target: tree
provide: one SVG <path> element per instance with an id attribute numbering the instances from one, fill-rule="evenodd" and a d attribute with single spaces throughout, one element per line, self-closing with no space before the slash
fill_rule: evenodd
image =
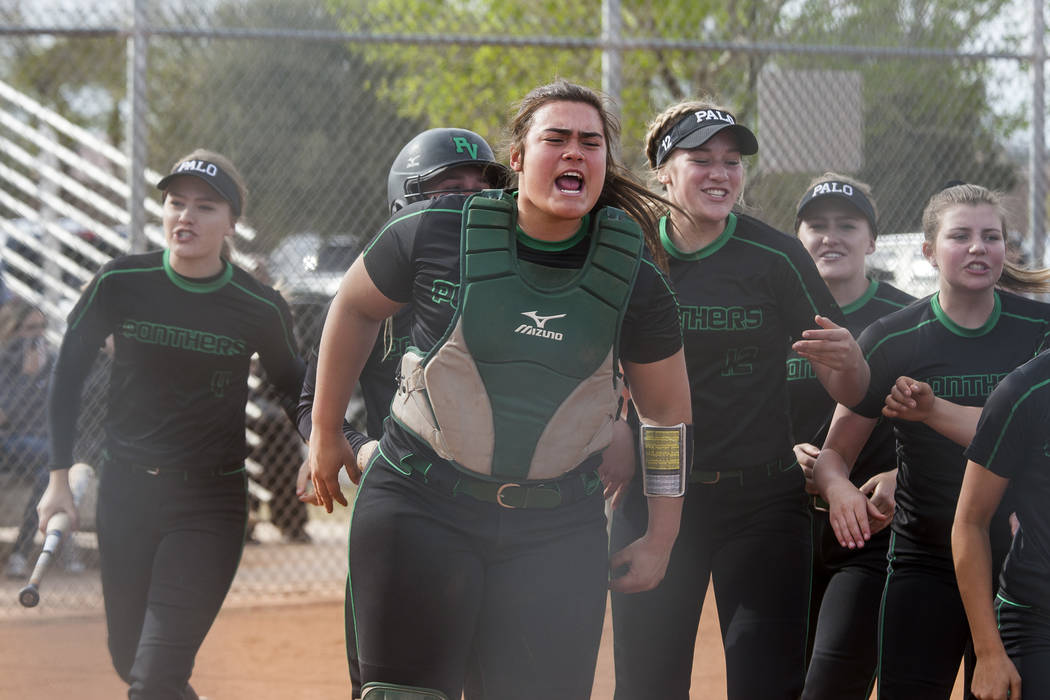
<path id="1" fill-rule="evenodd" d="M 175 158 L 199 146 L 225 153 L 236 162 L 248 181 L 250 192 L 246 218 L 258 230 L 258 245 L 266 250 L 288 233 L 307 231 L 371 236 L 386 218 L 385 174 L 402 143 L 418 130 L 418 121 L 400 117 L 372 91 L 363 59 L 338 41 L 256 40 L 154 36 L 150 38 L 148 60 L 148 162 L 154 169 L 165 173 Z M 47 38 L 23 43 L 7 70 L 16 86 L 80 124 L 102 134 L 118 148 L 124 144 L 126 48 L 121 38 Z M 286 28 L 333 32 L 339 29 L 320 3 L 310 0 L 256 0 L 219 3 L 209 16 L 191 15 L 201 27 Z M 187 18 L 175 5 L 166 7 L 174 26 L 184 25 Z"/>
<path id="2" fill-rule="evenodd" d="M 855 58 L 732 49 L 732 42 L 952 49 L 963 46 L 1001 12 L 1008 0 L 806 0 L 798 3 L 751 1 L 674 0 L 658 3 L 640 0 L 622 0 L 623 30 L 626 37 L 669 39 L 677 37 L 727 43 L 723 50 L 631 50 L 624 59 L 622 109 L 624 158 L 641 174 L 645 167 L 642 151 L 646 120 L 669 103 L 708 93 L 732 109 L 740 120 L 756 127 L 758 76 L 767 65 L 860 71 L 863 82 L 864 122 L 864 166 L 856 175 L 871 182 L 884 205 L 883 230 L 915 230 L 925 199 L 947 179 L 960 178 L 1006 189 L 1016 180 L 999 139 L 1017 125 L 1016 116 L 993 113 L 985 87 L 990 76 L 987 63 L 918 59 Z M 439 123 L 457 123 L 487 134 L 496 134 L 506 119 L 507 106 L 534 87 L 558 75 L 590 85 L 600 85 L 600 51 L 592 48 L 545 48 L 480 45 L 453 47 L 421 41 L 417 44 L 367 44 L 353 49 L 373 64 L 397 67 L 378 84 L 379 93 L 398 105 L 399 113 Z M 600 37 L 601 29 L 597 4 L 522 0 L 474 0 L 470 2 L 435 2 L 431 0 L 329 0 L 347 31 L 486 37 Z M 760 151 L 747 198 L 761 206 L 762 215 L 786 230 L 793 224 L 795 202 L 806 182 L 817 173 L 771 174 L 763 171 Z"/>

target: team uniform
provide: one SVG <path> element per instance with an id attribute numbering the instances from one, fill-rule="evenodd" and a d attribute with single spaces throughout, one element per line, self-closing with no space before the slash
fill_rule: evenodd
<path id="1" fill-rule="evenodd" d="M 995 604 L 1000 635 L 1006 650 L 1021 676 L 1024 697 L 1050 696 L 1050 523 L 1047 519 L 1047 505 L 1050 500 L 1050 450 L 1046 436 L 1050 418 L 1050 353 L 1044 352 L 1007 376 L 992 393 L 983 410 L 974 439 L 966 452 L 966 457 L 1010 482 L 1011 502 L 1021 523 L 1002 567 Z"/>
<path id="2" fill-rule="evenodd" d="M 965 464 L 962 448 L 920 422 L 893 420 L 899 468 L 887 574 L 880 620 L 879 698 L 949 698 L 969 634 L 965 614 L 957 588 L 950 546 L 950 534 Z M 1050 306 L 996 290 L 994 311 L 982 328 L 970 329 L 959 327 L 942 311 L 936 294 L 871 324 L 859 340 L 871 367 L 871 381 L 867 395 L 853 410 L 861 416 L 879 419 L 886 395 L 898 377 L 905 376 L 930 384 L 936 396 L 963 406 L 982 406 L 999 380 L 1043 349 L 1050 324 Z M 1006 512 L 1002 508 L 993 521 L 991 532 L 993 562 L 1000 562 L 1010 538 Z"/>
<path id="3" fill-rule="evenodd" d="M 349 565 L 354 629 L 363 683 L 383 682 L 438 690 L 455 699 L 465 689 L 468 698 L 589 698 L 601 631 L 608 577 L 608 556 L 602 493 L 596 471 L 601 455 L 592 455 L 564 472 L 536 481 L 523 472 L 510 479 L 506 464 L 494 459 L 491 474 L 477 473 L 442 458 L 399 419 L 387 419 L 380 446 L 362 480 L 351 523 Z M 411 344 L 422 351 L 448 348 L 455 333 L 453 319 L 472 323 L 469 307 L 505 297 L 486 293 L 462 307 L 462 295 L 475 299 L 461 285 L 461 227 L 465 196 L 448 195 L 401 209 L 364 252 L 364 265 L 375 286 L 388 298 L 411 305 Z M 618 356 L 631 362 L 648 363 L 670 357 L 682 346 L 675 302 L 664 278 L 648 260 L 642 259 L 623 311 Z M 570 240 L 557 244 L 541 243 L 518 230 L 511 257 L 536 277 L 564 279 L 592 269 L 593 213 Z M 553 317 L 530 322 L 523 307 L 508 310 L 525 343 L 559 326 Z M 513 442 L 515 422 L 503 425 L 496 414 L 497 456 L 501 440 Z M 530 368 L 525 376 L 542 381 L 542 371 Z M 466 411 L 470 396 L 460 399 Z"/>
<path id="4" fill-rule="evenodd" d="M 810 608 L 810 641 L 813 646 L 803 697 L 807 699 L 828 698 L 870 698 L 877 662 L 878 611 L 886 573 L 886 556 L 890 536 L 888 528 L 874 534 L 862 549 L 850 550 L 838 544 L 826 515 L 814 498 L 816 510 L 813 515 L 814 568 Z M 807 360 L 792 353 L 788 360 L 788 385 L 795 441 L 823 445 L 836 403 L 825 391 Z M 842 308 L 846 326 L 856 338 L 871 323 L 916 301 L 913 297 L 887 283 L 873 281 L 860 298 Z M 896 467 L 896 455 L 892 427 L 881 419 L 857 459 L 850 478 L 858 487 L 877 474 Z"/>
<path id="5" fill-rule="evenodd" d="M 49 402 L 53 469 L 70 467 L 81 388 L 103 339 L 112 333 L 115 347 L 107 398 L 106 433 L 99 490 L 97 525 L 110 654 L 117 672 L 130 685 L 129 698 L 190 698 L 188 684 L 195 656 L 232 582 L 243 546 L 247 518 L 245 416 L 250 358 L 258 351 L 269 378 L 292 407 L 299 394 L 304 368 L 297 355 L 290 312 L 278 293 L 224 260 L 222 272 L 212 278 L 192 279 L 176 274 L 165 251 L 119 258 L 104 265 L 69 315 Z"/>
<path id="6" fill-rule="evenodd" d="M 678 296 L 695 425 L 694 460 L 679 532 L 664 580 L 651 592 L 612 595 L 618 700 L 688 699 L 694 644 L 709 579 L 713 582 L 725 649 L 729 698 L 797 698 L 802 689 L 812 553 L 810 522 L 801 472 L 793 456 L 785 364 L 791 341 L 814 326 L 817 313 L 842 324 L 843 316 L 805 249 L 798 241 L 746 215 L 731 214 L 724 232 L 714 242 L 690 255 L 679 252 L 670 240 L 663 220 L 662 240 L 670 258 L 669 278 Z M 612 535 L 614 549 L 634 539 L 645 530 L 648 509 L 635 480 L 620 513 L 614 513 Z"/>
<path id="7" fill-rule="evenodd" d="M 378 338 L 362 370 L 358 383 L 360 387 L 366 411 L 366 433 L 358 432 L 349 422 L 344 422 L 344 433 L 355 454 L 365 443 L 382 435 L 383 423 L 389 412 L 389 408 L 397 388 L 396 374 L 398 365 L 410 338 L 411 312 L 402 310 L 389 319 L 389 328 L 385 329 Z M 297 412 L 299 434 L 308 441 L 312 430 L 312 410 L 316 385 L 317 362 L 315 354 L 308 364 Z M 347 658 L 351 681 L 351 698 L 359 698 L 361 693 L 360 671 L 356 655 L 355 631 L 353 624 L 353 612 L 350 606 L 350 584 L 348 578 L 347 585 L 346 606 L 344 611 Z"/>

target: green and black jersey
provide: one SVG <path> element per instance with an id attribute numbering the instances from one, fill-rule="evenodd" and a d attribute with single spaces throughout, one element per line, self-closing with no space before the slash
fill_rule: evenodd
<path id="1" fill-rule="evenodd" d="M 836 405 L 817 378 L 809 362 L 792 351 L 788 359 L 788 386 L 795 443 L 807 442 L 821 447 L 826 437 L 831 417 Z M 887 283 L 872 280 L 866 292 L 858 299 L 842 308 L 846 320 L 845 325 L 856 338 L 873 322 L 914 302 L 915 298 Z M 858 458 L 851 474 L 851 479 L 858 487 L 876 474 L 894 468 L 896 464 L 895 447 L 891 428 L 888 422 L 880 420 Z"/>
<path id="2" fill-rule="evenodd" d="M 900 375 L 928 383 L 936 396 L 963 406 L 982 406 L 1001 379 L 1042 350 L 1050 330 L 1050 305 L 997 290 L 994 310 L 984 325 L 974 329 L 961 328 L 944 313 L 935 294 L 871 324 L 859 340 L 871 369 L 871 382 L 866 397 L 852 410 L 869 418 L 880 418 L 886 396 Z M 940 549 L 950 548 L 950 532 L 965 465 L 963 448 L 921 423 L 894 419 L 892 423 L 897 443 L 899 469 L 893 529 L 913 540 Z M 993 523 L 993 546 L 1001 546 L 1008 535 L 1004 518 Z"/>
<path id="3" fill-rule="evenodd" d="M 1012 372 L 994 390 L 984 407 L 974 440 L 966 451 L 966 457 L 996 474 L 1010 480 L 1011 503 L 1021 524 L 1012 544 L 1000 577 L 1001 592 L 1011 602 L 1036 607 L 1043 611 L 1050 610 L 1050 455 L 1050 354 L 1045 352 Z"/>
<path id="4" fill-rule="evenodd" d="M 801 242 L 747 215 L 731 214 L 724 232 L 714 242 L 691 254 L 677 250 L 666 231 L 667 219 L 663 220 L 662 242 L 670 257 L 669 276 L 678 297 L 690 384 L 695 435 L 694 469 L 716 471 L 746 468 L 790 457 L 792 445 L 785 363 L 793 341 L 801 338 L 802 331 L 817 327 L 814 317 L 822 314 L 841 326 L 845 319 Z"/>
<path id="5" fill-rule="evenodd" d="M 448 330 L 459 303 L 461 213 L 468 195 L 452 194 L 412 204 L 396 213 L 364 251 L 364 263 L 370 277 L 381 293 L 393 300 L 409 304 L 411 311 L 410 344 L 425 352 L 433 348 Z M 619 355 L 622 359 L 637 363 L 648 363 L 671 357 L 682 345 L 677 306 L 667 280 L 646 255 L 642 260 L 621 326 Z M 578 233 L 567 241 L 551 244 L 530 238 L 519 229 L 516 251 L 519 260 L 539 267 L 573 269 L 583 267 L 591 248 L 590 217 L 586 217 Z M 539 325 L 514 308 L 507 311 L 517 324 L 530 327 Z M 399 435 L 398 442 L 414 440 L 389 420 L 387 434 Z"/>
<path id="6" fill-rule="evenodd" d="M 279 294 L 228 262 L 216 277 L 194 280 L 177 274 L 169 264 L 167 251 L 121 257 L 103 266 L 69 315 L 49 402 L 53 469 L 70 467 L 81 387 L 99 348 L 107 336 L 113 335 L 115 348 L 107 399 L 106 447 L 113 459 L 152 468 L 208 471 L 241 462 L 246 454 L 244 429 L 250 359 L 257 351 L 271 382 L 292 407 L 300 392 L 304 367 L 297 354 L 290 311 Z"/>

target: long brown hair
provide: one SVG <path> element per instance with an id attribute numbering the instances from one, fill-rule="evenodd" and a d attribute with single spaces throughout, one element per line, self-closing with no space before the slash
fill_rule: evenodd
<path id="1" fill-rule="evenodd" d="M 618 159 L 614 146 L 620 139 L 620 124 L 608 105 L 608 100 L 594 90 L 560 79 L 551 83 L 535 88 L 522 99 L 510 125 L 508 150 L 512 153 L 524 154 L 526 137 L 531 127 L 535 113 L 546 104 L 554 102 L 579 102 L 593 107 L 599 115 L 604 128 L 606 155 L 605 181 L 594 208 L 609 206 L 625 210 L 640 226 L 654 260 L 661 269 L 667 270 L 667 256 L 660 243 L 659 232 L 659 218 L 673 204 L 651 191 L 638 181 Z"/>
<path id="2" fill-rule="evenodd" d="M 955 205 L 966 205 L 974 207 L 981 205 L 991 205 L 997 212 L 1004 238 L 1008 229 L 1007 214 L 1001 194 L 978 185 L 970 184 L 962 184 L 946 188 L 931 197 L 924 210 L 922 218 L 922 225 L 925 241 L 934 247 L 944 211 Z M 1050 292 L 1050 268 L 1026 268 L 1008 259 L 1004 261 L 1002 273 L 996 286 L 1019 293 L 1041 293 Z"/>

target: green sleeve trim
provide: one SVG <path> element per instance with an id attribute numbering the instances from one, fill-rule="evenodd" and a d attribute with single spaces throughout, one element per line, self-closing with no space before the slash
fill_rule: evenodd
<path id="1" fill-rule="evenodd" d="M 100 275 L 93 287 L 89 296 L 80 314 L 69 325 L 69 330 L 74 330 L 92 305 L 96 296 L 104 281 L 110 277 L 117 274 L 152 272 L 156 272 L 164 268 L 161 267 L 152 267 L 150 268 L 135 268 L 111 270 Z"/>
<path id="2" fill-rule="evenodd" d="M 878 286 L 878 282 L 874 280 L 869 280 L 869 284 L 866 290 L 859 298 L 848 304 L 841 307 L 842 311 L 846 316 L 858 310 L 868 303 L 875 296 Z"/>
<path id="3" fill-rule="evenodd" d="M 298 354 L 295 348 L 294 335 L 291 330 L 285 323 L 284 317 L 279 306 L 272 301 L 256 294 L 236 282 L 234 282 L 230 285 L 251 297 L 270 307 L 276 315 L 281 325 L 283 335 L 288 351 L 292 357 L 297 357 Z"/>
<path id="4" fill-rule="evenodd" d="M 865 360 L 870 362 L 870 358 L 881 345 L 894 338 L 916 331 L 929 324 L 937 322 L 937 319 L 928 319 L 909 328 L 894 332 L 888 334 L 877 342 L 865 355 Z"/>
<path id="5" fill-rule="evenodd" d="M 670 284 L 663 271 L 650 260 L 642 256 L 641 263 L 647 265 L 653 269 L 664 286 L 666 290 L 670 293 L 675 306 L 675 310 L 680 322 L 679 326 L 680 334 L 680 340 L 684 345 L 684 337 L 682 334 L 682 328 L 680 306 L 676 292 Z"/>
<path id="6" fill-rule="evenodd" d="M 817 306 L 801 273 L 788 255 L 782 251 L 754 241 L 743 239 L 738 239 L 743 243 L 751 245 L 783 258 L 787 263 L 798 279 L 799 283 L 814 314 L 819 314 L 823 315 Z"/>
<path id="7" fill-rule="evenodd" d="M 694 261 L 703 259 L 712 255 L 724 246 L 733 236 L 737 223 L 737 217 L 731 211 L 727 218 L 727 222 L 723 231 L 716 240 L 700 249 L 691 253 L 682 252 L 676 247 L 667 230 L 667 225 L 670 218 L 666 215 L 662 217 L 659 222 L 660 241 L 666 252 L 674 258 L 686 261 Z"/>
<path id="8" fill-rule="evenodd" d="M 998 292 L 994 292 L 994 309 L 982 326 L 972 329 L 963 327 L 953 321 L 944 311 L 939 302 L 939 291 L 931 296 L 930 302 L 933 312 L 938 320 L 952 333 L 961 337 L 979 337 L 987 334 L 996 326 L 1001 314 L 1002 303 Z"/>
<path id="9" fill-rule="evenodd" d="M 204 282 L 196 282 L 192 279 L 182 276 L 173 269 L 170 262 L 170 249 L 164 249 L 162 260 L 163 268 L 169 280 L 178 287 L 190 293 L 208 293 L 216 291 L 225 285 L 233 278 L 233 266 L 229 261 L 223 260 L 224 268 L 218 277 Z"/>
<path id="10" fill-rule="evenodd" d="M 389 228 L 402 221 L 415 217 L 430 213 L 446 213 L 461 214 L 463 210 L 457 209 L 446 209 L 427 208 L 417 211 L 411 212 L 387 222 L 373 240 L 361 254 L 366 255 L 379 239 Z"/>
<path id="11" fill-rule="evenodd" d="M 1011 407 L 1004 422 L 987 460 L 987 464 L 983 465 L 986 468 L 990 469 L 1007 430 L 1021 404 L 1034 392 L 1050 383 L 1050 379 L 1046 379 L 1032 386 L 1019 397 Z"/>

